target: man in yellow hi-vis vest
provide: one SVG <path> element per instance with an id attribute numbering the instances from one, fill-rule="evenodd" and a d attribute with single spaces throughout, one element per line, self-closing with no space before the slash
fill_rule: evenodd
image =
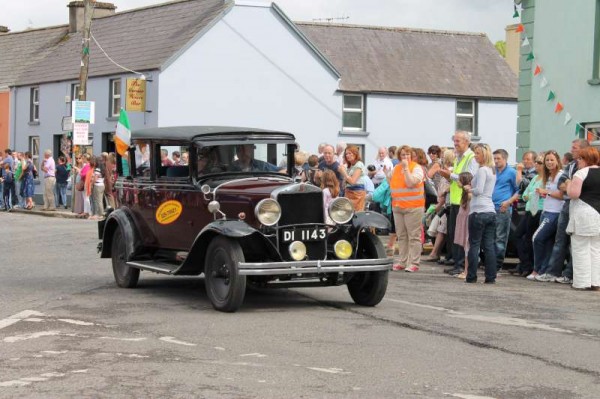
<path id="1" fill-rule="evenodd" d="M 462 131 L 456 131 L 453 137 L 453 142 L 455 147 L 456 157 L 452 170 L 448 169 L 443 169 L 439 172 L 443 177 L 450 180 L 450 201 L 451 205 L 448 216 L 447 229 L 446 256 L 446 260 L 445 264 L 452 266 L 444 271 L 452 275 L 459 274 L 463 272 L 465 256 L 464 248 L 454 243 L 456 220 L 460 206 L 462 194 L 462 189 L 458 183 L 458 177 L 461 172 L 469 172 L 474 176 L 478 168 L 478 164 L 474 159 L 474 152 L 470 149 L 471 137 L 470 132 Z"/>

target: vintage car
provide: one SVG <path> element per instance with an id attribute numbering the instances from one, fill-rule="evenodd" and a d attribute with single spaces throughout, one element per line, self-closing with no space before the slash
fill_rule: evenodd
<path id="1" fill-rule="evenodd" d="M 207 294 L 215 310 L 234 312 L 242 305 L 247 288 L 330 286 L 347 285 L 350 295 L 356 304 L 375 307 L 384 297 L 392 264 L 379 239 L 371 231 L 390 227 L 388 220 L 380 214 L 369 212 L 355 212 L 348 198 L 337 198 L 324 211 L 322 191 L 319 187 L 302 182 L 294 173 L 295 137 L 288 133 L 245 128 L 219 127 L 174 127 L 146 129 L 132 132 L 132 141 L 127 157 L 117 157 L 116 208 L 107 210 L 105 219 L 99 223 L 101 258 L 112 258 L 113 273 L 118 287 L 136 287 L 141 270 L 172 275 L 203 275 Z M 174 164 L 169 156 L 177 150 L 184 161 Z M 335 224 L 326 225 L 326 211 Z"/>

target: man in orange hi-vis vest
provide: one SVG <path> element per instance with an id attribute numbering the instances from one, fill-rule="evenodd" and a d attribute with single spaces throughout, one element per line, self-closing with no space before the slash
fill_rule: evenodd
<path id="1" fill-rule="evenodd" d="M 421 166 L 411 160 L 411 153 L 412 149 L 408 146 L 404 145 L 397 150 L 397 156 L 400 161 L 393 170 L 390 180 L 390 186 L 392 201 L 392 208 L 399 246 L 399 262 L 394 264 L 393 270 L 404 270 L 408 272 L 417 272 L 419 267 L 422 249 L 421 237 L 422 219 L 425 204 L 424 179 L 424 172 Z"/>

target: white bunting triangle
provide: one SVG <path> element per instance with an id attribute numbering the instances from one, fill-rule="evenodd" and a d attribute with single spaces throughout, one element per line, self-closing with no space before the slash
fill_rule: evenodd
<path id="1" fill-rule="evenodd" d="M 527 37 L 525 37 L 522 44 L 522 47 L 529 46 L 530 42 L 529 44 L 529 41 Z"/>
<path id="2" fill-rule="evenodd" d="M 565 116 L 564 126 L 565 125 L 566 125 L 572 120 L 572 116 L 567 112 Z"/>
<path id="3" fill-rule="evenodd" d="M 80 66 L 83 67 L 84 66 L 84 62 L 82 61 L 81 60 Z"/>
<path id="4" fill-rule="evenodd" d="M 548 86 L 548 82 L 546 78 L 544 77 L 542 77 L 540 84 L 540 88 L 546 88 L 544 87 Z"/>

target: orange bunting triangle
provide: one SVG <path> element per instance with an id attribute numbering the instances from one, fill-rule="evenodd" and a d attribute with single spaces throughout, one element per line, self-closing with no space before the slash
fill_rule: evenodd
<path id="1" fill-rule="evenodd" d="M 556 113 L 560 113 L 563 109 L 564 108 L 561 102 L 558 102 L 555 108 L 554 112 Z"/>
<path id="2" fill-rule="evenodd" d="M 536 76 L 540 74 L 542 70 L 540 66 L 538 65 L 536 65 L 536 67 L 534 71 L 534 76 Z"/>
<path id="3" fill-rule="evenodd" d="M 524 26 L 523 24 L 519 24 L 516 30 L 517 34 L 518 33 L 524 32 Z"/>

